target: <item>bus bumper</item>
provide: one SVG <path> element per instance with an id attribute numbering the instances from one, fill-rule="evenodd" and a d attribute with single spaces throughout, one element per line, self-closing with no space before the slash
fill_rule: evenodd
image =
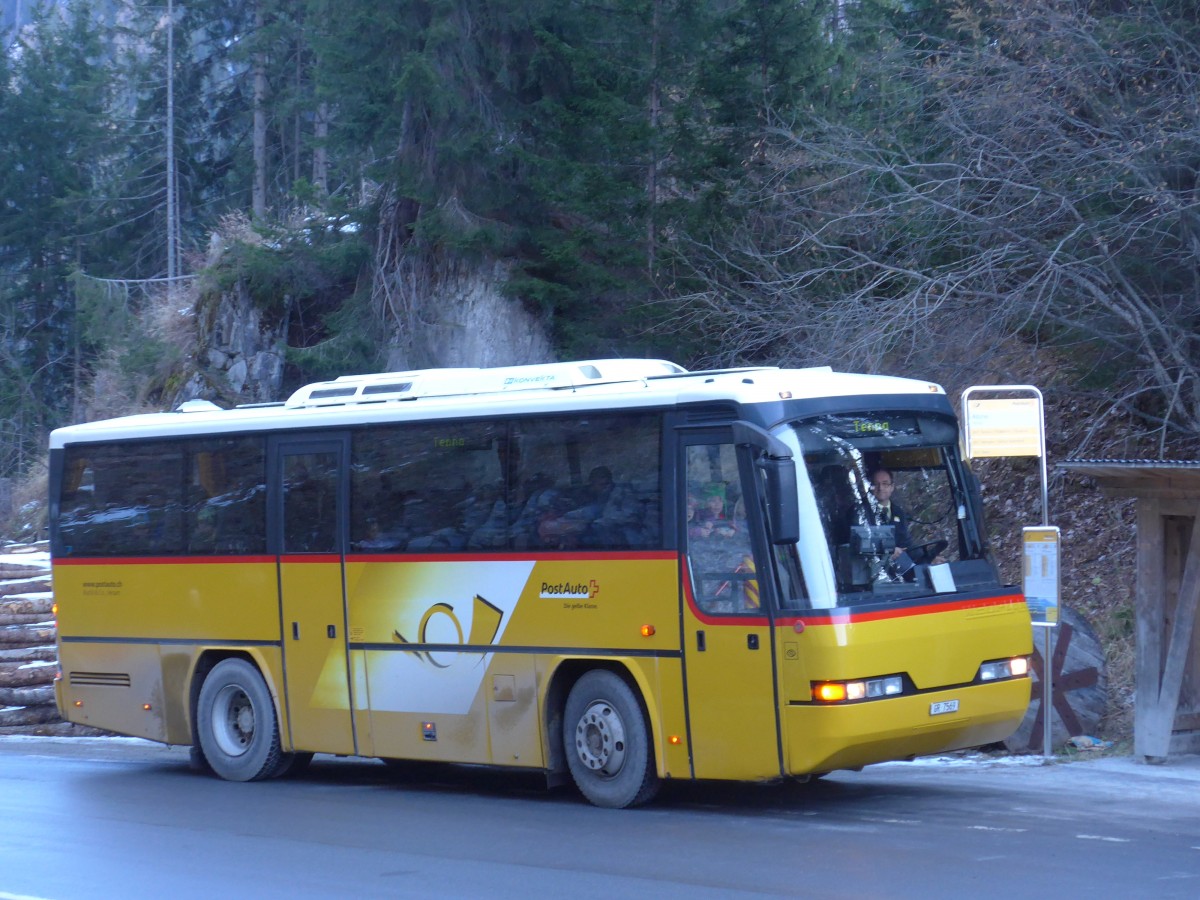
<path id="1" fill-rule="evenodd" d="M 1030 679 L 1018 678 L 1007 681 L 858 703 L 836 705 L 794 704 L 784 709 L 786 766 L 788 775 L 805 775 L 980 746 L 1004 740 L 1020 725 L 1030 701 Z M 954 712 L 936 712 L 947 708 L 948 701 L 958 701 Z"/>

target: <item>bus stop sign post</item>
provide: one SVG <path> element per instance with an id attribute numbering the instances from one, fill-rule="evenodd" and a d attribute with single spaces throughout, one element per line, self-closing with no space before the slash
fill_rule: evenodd
<path id="1" fill-rule="evenodd" d="M 1041 488 L 1042 522 L 1040 527 L 1023 528 L 1023 586 L 1033 625 L 1044 627 L 1042 659 L 1043 758 L 1051 756 L 1052 719 L 1051 648 L 1050 629 L 1057 625 L 1060 587 L 1060 536 L 1058 527 L 1049 526 L 1047 462 L 1046 458 L 1043 398 L 1039 389 L 1029 385 L 971 386 L 962 393 L 965 451 L 967 458 L 1036 456 L 1039 460 Z M 974 397 L 975 394 L 1004 395 L 1000 397 Z"/>

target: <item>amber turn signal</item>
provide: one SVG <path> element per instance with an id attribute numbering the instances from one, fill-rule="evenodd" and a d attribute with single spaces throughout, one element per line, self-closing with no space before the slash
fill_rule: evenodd
<path id="1" fill-rule="evenodd" d="M 814 700 L 821 702 L 841 702 L 847 699 L 846 685 L 839 683 L 821 683 L 813 686 L 812 691 Z"/>

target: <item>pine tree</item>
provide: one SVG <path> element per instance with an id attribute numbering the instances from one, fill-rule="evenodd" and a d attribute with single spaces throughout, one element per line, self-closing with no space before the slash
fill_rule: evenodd
<path id="1" fill-rule="evenodd" d="M 72 382 L 74 297 L 69 274 L 85 265 L 107 229 L 108 209 L 97 197 L 104 197 L 108 166 L 119 138 L 110 127 L 110 87 L 105 66 L 114 56 L 88 4 L 76 2 L 64 16 L 44 17 L 22 36 L 11 56 L 0 109 L 0 198 L 0 326 L 5 334 L 0 355 L 0 415 L 22 439 L 0 462 L 0 471 L 20 470 L 58 412 L 69 406 Z"/>

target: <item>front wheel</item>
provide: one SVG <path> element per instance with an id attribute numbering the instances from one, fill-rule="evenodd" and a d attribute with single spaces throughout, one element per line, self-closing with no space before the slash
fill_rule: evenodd
<path id="1" fill-rule="evenodd" d="M 265 682 L 256 668 L 244 659 L 231 658 L 218 663 L 207 676 L 201 688 L 197 708 L 197 730 L 200 746 L 206 760 L 216 774 L 230 781 L 252 781 L 271 777 L 280 771 L 290 759 L 282 751 L 275 707 Z"/>
<path id="2" fill-rule="evenodd" d="M 564 715 L 564 747 L 572 776 L 581 793 L 594 805 L 611 808 L 622 808 L 647 802 L 657 793 L 659 786 L 647 723 L 636 694 L 620 677 L 610 671 L 597 669 L 587 672 L 576 682 L 567 699 Z"/>

